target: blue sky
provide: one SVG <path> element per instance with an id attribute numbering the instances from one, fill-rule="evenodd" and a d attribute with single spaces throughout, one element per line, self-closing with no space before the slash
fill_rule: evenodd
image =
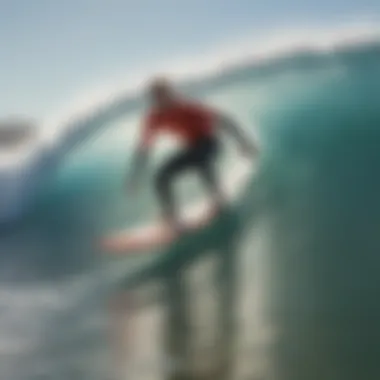
<path id="1" fill-rule="evenodd" d="M 0 0 L 0 83 L 3 95 L 0 105 L 0 116 L 19 113 L 41 117 L 73 98 L 79 93 L 99 83 L 116 80 L 141 68 L 172 57 L 200 55 L 215 45 L 221 45 L 224 40 L 242 37 L 280 27 L 330 24 L 339 21 L 372 14 L 380 10 L 380 2 L 376 0 L 321 0 L 315 1 L 303 0 L 268 0 L 259 2 L 254 0 L 20 0 Z"/>

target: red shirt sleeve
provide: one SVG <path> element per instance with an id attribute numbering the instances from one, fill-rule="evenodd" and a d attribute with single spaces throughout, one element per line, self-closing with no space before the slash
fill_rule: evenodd
<path id="1" fill-rule="evenodd" d="M 216 119 L 218 113 L 216 110 L 209 106 L 199 103 L 193 103 L 188 105 L 188 109 L 194 114 L 201 117 L 209 123 L 213 123 Z"/>

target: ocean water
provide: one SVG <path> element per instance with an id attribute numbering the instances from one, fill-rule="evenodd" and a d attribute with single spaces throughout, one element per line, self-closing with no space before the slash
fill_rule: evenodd
<path id="1" fill-rule="evenodd" d="M 342 51 L 306 52 L 236 70 L 233 75 L 215 78 L 202 87 L 201 95 L 205 100 L 228 111 L 260 138 L 263 153 L 256 181 L 259 196 L 248 197 L 246 207 L 257 209 L 250 234 L 245 238 L 242 251 L 251 265 L 241 269 L 247 302 L 256 297 L 265 299 L 263 311 L 268 317 L 261 322 L 253 315 L 243 318 L 246 331 L 271 329 L 277 338 L 259 347 L 276 379 L 349 379 L 366 370 L 367 379 L 378 378 L 376 363 L 380 310 L 376 301 L 380 286 L 378 278 L 380 239 L 378 233 L 380 214 L 379 192 L 380 188 L 380 45 L 355 45 Z M 125 193 L 123 182 L 141 111 L 132 109 L 121 117 L 108 122 L 93 137 L 73 150 L 39 195 L 35 205 L 20 222 L 2 227 L 0 239 L 0 378 L 9 380 L 72 379 L 107 379 L 109 359 L 106 304 L 110 285 L 146 264 L 152 257 L 111 259 L 97 245 L 99 237 L 112 230 L 133 225 L 153 218 L 157 211 L 148 176 L 137 198 L 132 199 Z M 220 169 L 225 177 L 233 170 L 234 148 L 228 146 L 225 163 Z M 172 148 L 169 141 L 160 147 L 152 162 L 155 167 Z M 195 183 L 183 195 L 184 202 L 199 191 Z M 362 350 L 363 346 L 368 348 L 365 356 Z"/>

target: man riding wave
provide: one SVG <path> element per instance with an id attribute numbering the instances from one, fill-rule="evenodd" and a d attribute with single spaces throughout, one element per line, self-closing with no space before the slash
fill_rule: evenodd
<path id="1" fill-rule="evenodd" d="M 136 188 L 139 174 L 143 171 L 154 142 L 157 136 L 162 132 L 166 132 L 179 139 L 184 145 L 180 151 L 168 159 L 157 172 L 155 179 L 155 188 L 165 221 L 179 233 L 183 231 L 183 226 L 179 219 L 178 210 L 174 202 L 173 185 L 178 176 L 190 170 L 195 170 L 202 180 L 212 197 L 216 210 L 220 209 L 225 205 L 225 200 L 215 168 L 215 164 L 218 159 L 220 150 L 220 134 L 223 130 L 236 139 L 244 155 L 248 157 L 255 157 L 259 148 L 231 118 L 218 111 L 204 104 L 186 98 L 177 93 L 169 81 L 163 78 L 152 80 L 148 87 L 148 95 L 151 105 L 144 118 L 141 136 L 133 159 L 132 174 L 128 181 L 128 186 L 132 189 Z"/>

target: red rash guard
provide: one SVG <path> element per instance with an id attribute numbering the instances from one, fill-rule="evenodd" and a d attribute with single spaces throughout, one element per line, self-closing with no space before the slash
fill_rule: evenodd
<path id="1" fill-rule="evenodd" d="M 186 102 L 181 102 L 164 110 L 154 110 L 149 113 L 146 118 L 142 138 L 142 145 L 146 148 L 150 146 L 158 132 L 166 132 L 177 137 L 189 146 L 193 145 L 200 139 L 213 135 L 214 131 L 214 123 L 216 115 L 214 111 L 202 105 Z"/>

